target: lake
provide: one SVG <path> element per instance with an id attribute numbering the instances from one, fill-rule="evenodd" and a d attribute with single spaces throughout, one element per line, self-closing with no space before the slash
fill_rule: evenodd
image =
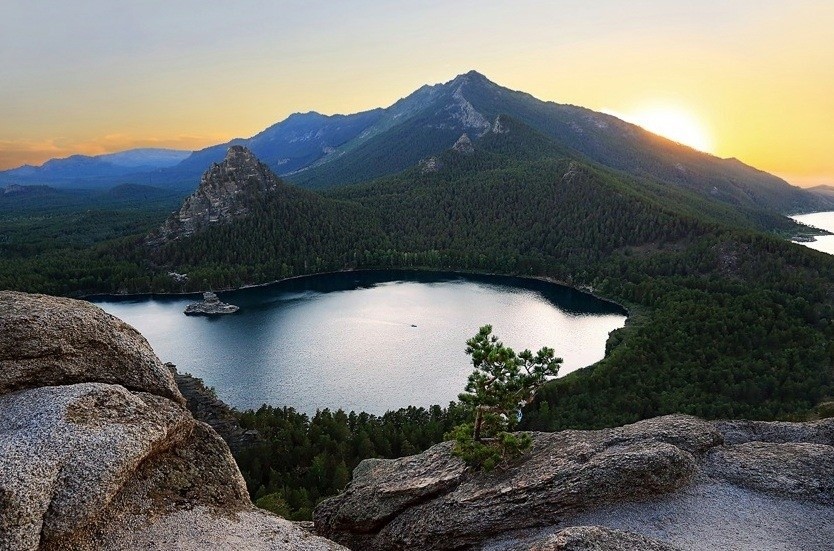
<path id="1" fill-rule="evenodd" d="M 791 218 L 800 223 L 829 231 L 834 233 L 834 212 L 817 212 L 813 213 L 793 216 Z M 834 235 L 824 235 L 822 236 L 817 236 L 814 242 L 801 242 L 801 244 L 813 249 L 830 254 L 834 254 Z"/>
<path id="2" fill-rule="evenodd" d="M 364 411 L 377 414 L 411 405 L 449 404 L 463 389 L 472 368 L 464 344 L 482 325 L 492 324 L 496 335 L 517 351 L 550 346 L 564 359 L 561 375 L 602 360 L 608 332 L 625 325 L 625 312 L 618 306 L 569 288 L 540 281 L 506 277 L 406 271 L 374 271 L 331 274 L 294 279 L 262 287 L 219 293 L 220 300 L 241 306 L 237 314 L 212 318 L 184 316 L 183 309 L 199 296 L 103 297 L 91 301 L 135 327 L 146 337 L 161 360 L 175 363 L 179 370 L 204 379 L 224 401 L 240 409 L 256 408 L 265 403 L 276 406 L 291 406 L 308 414 L 324 408 Z"/>

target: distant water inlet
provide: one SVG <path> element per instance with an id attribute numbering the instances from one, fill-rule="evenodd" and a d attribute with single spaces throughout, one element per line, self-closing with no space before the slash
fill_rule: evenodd
<path id="1" fill-rule="evenodd" d="M 834 234 L 834 212 L 818 212 L 814 213 L 792 216 L 791 218 L 797 222 L 820 229 L 826 230 Z M 817 236 L 813 241 L 803 241 L 801 244 L 813 249 L 830 254 L 834 254 L 834 235 Z"/>
<path id="2" fill-rule="evenodd" d="M 484 324 L 492 324 L 497 335 L 513 349 L 552 347 L 564 360 L 561 375 L 602 359 L 609 332 L 624 325 L 626 315 L 620 307 L 566 287 L 533 280 L 493 276 L 464 276 L 453 274 L 394 271 L 373 271 L 321 275 L 220 294 L 221 300 L 241 307 L 237 314 L 215 318 L 184 316 L 183 310 L 196 296 L 125 298 L 105 297 L 92 302 L 139 329 L 162 360 L 175 363 L 180 370 L 200 377 L 217 391 L 219 397 L 239 409 L 256 408 L 265 403 L 275 406 L 291 406 L 308 413 L 325 408 L 381 413 L 410 405 L 427 406 L 455 401 L 472 369 L 464 350 L 466 341 Z"/>

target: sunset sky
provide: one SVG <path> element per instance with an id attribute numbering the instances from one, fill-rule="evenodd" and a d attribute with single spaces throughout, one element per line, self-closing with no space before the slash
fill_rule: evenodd
<path id="1" fill-rule="evenodd" d="M 803 186 L 834 181 L 834 0 L 703 0 L 685 3 L 667 0 L 435 1 L 174 1 L 114 2 L 110 0 L 43 1 L 3 0 L 0 10 L 0 169 L 77 153 L 96 154 L 146 146 L 193 149 L 255 133 L 297 111 L 347 113 L 390 104 L 426 83 L 441 82 L 474 68 L 501 85 L 529 92 L 539 98 L 604 110 L 684 141 L 723 157 L 732 156 Z"/>

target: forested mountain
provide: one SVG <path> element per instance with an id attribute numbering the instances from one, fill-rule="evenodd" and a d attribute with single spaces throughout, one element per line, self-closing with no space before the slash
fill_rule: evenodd
<path id="1" fill-rule="evenodd" d="M 169 243 L 157 251 L 156 262 L 190 276 L 185 288 L 228 287 L 302 274 L 351 268 L 403 267 L 469 270 L 550 277 L 595 289 L 632 307 L 632 322 L 611 339 L 609 357 L 592 369 L 561 379 L 546 389 L 526 423 L 537 428 L 610 425 L 679 410 L 706 416 L 776 417 L 808 410 L 833 391 L 834 330 L 834 265 L 831 258 L 787 242 L 773 233 L 793 231 L 792 221 L 768 211 L 737 208 L 695 191 L 651 179 L 629 176 L 588 162 L 549 137 L 505 115 L 499 115 L 481 137 L 426 159 L 400 174 L 354 186 L 341 187 L 322 195 L 288 186 L 295 193 L 261 201 L 247 216 Z M 165 278 L 156 277 L 153 284 L 165 289 Z"/>
<path id="2" fill-rule="evenodd" d="M 725 161 L 664 140 L 620 120 L 576 107 L 553 104 L 499 87 L 473 71 L 442 85 L 426 86 L 387 109 L 347 117 L 295 116 L 249 141 L 272 152 L 292 144 L 298 164 L 307 154 L 320 157 L 291 178 L 309 185 L 365 180 L 318 193 L 284 182 L 240 144 L 229 148 L 226 160 L 209 168 L 195 194 L 159 229 L 171 199 L 149 187 L 127 186 L 111 191 L 107 209 L 87 210 L 77 200 L 72 208 L 0 219 L 0 287 L 62 294 L 220 289 L 325 271 L 364 268 L 410 268 L 466 270 L 547 277 L 592 288 L 631 307 L 631 323 L 611 339 L 609 355 L 598 366 L 551 384 L 527 419 L 531 426 L 547 428 L 614 424 L 677 410 L 707 416 L 777 417 L 803 412 L 834 392 L 832 366 L 834 355 L 834 264 L 830 257 L 784 241 L 797 227 L 776 211 L 820 205 L 815 197 L 734 161 Z M 22 204 L 69 201 L 67 194 L 50 189 L 9 187 L 5 196 Z M 127 209 L 136 196 L 148 202 L 148 209 Z M 187 280 L 169 277 L 169 271 L 189 275 Z"/>
<path id="3" fill-rule="evenodd" d="M 746 165 L 735 159 L 722 159 L 683 146 L 608 115 L 575 106 L 542 101 L 530 95 L 499 86 L 473 70 L 445 83 L 423 87 L 390 106 L 349 115 L 295 114 L 250 138 L 240 138 L 186 155 L 182 152 L 159 153 L 153 165 L 141 166 L 141 162 L 152 158 L 148 149 L 96 157 L 75 156 L 45 163 L 42 167 L 24 167 L 0 173 L 0 182 L 98 188 L 124 183 L 133 183 L 188 190 L 210 164 L 222 161 L 229 146 L 244 145 L 276 173 L 305 188 L 328 188 L 357 183 L 399 172 L 452 146 L 465 131 L 472 140 L 486 134 L 501 114 L 517 120 L 544 134 L 574 157 L 633 176 L 688 189 L 737 207 L 761 209 L 789 213 L 834 208 L 834 197 L 797 188 L 776 177 Z"/>
<path id="4" fill-rule="evenodd" d="M 590 161 L 639 177 L 645 177 L 694 190 L 733 205 L 789 212 L 827 208 L 834 206 L 829 199 L 810 194 L 776 177 L 748 166 L 735 159 L 721 159 L 676 143 L 612 116 L 573 106 L 541 101 L 528 94 L 500 87 L 474 70 L 443 84 L 422 89 L 406 99 L 422 105 L 393 127 L 358 145 L 348 144 L 343 148 L 344 154 L 327 163 L 312 167 L 292 176 L 293 181 L 308 187 L 328 187 L 363 181 L 402 170 L 424 157 L 437 153 L 451 146 L 463 131 L 478 136 L 487 132 L 498 115 L 504 114 L 523 122 L 553 139 L 558 144 Z"/>
<path id="5" fill-rule="evenodd" d="M 834 199 L 834 186 L 828 185 L 817 185 L 806 190 L 814 194 L 820 195 L 827 198 Z"/>

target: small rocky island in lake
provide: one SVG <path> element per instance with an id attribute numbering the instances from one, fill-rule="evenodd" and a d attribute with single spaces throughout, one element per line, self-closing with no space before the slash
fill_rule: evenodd
<path id="1" fill-rule="evenodd" d="M 214 292 L 204 292 L 202 301 L 196 302 L 188 305 L 184 312 L 187 315 L 214 315 L 231 314 L 238 311 L 240 307 L 230 304 L 221 302 Z"/>

